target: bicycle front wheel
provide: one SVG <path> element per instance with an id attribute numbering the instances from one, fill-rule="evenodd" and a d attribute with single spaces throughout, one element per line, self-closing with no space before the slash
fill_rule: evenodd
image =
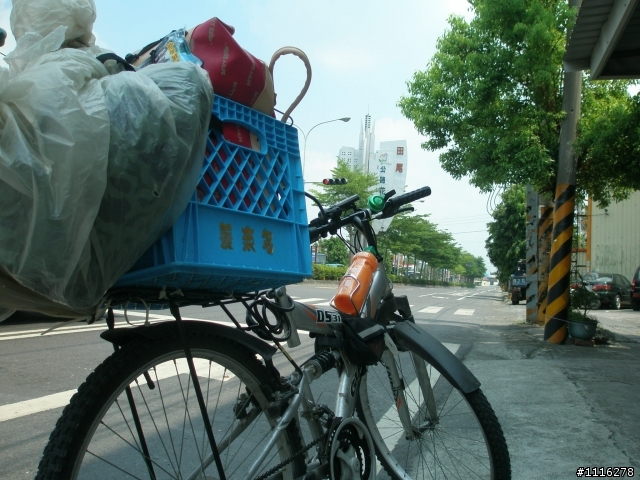
<path id="1" fill-rule="evenodd" d="M 177 479 L 207 479 L 220 478 L 212 452 L 179 336 L 175 335 L 157 340 L 130 343 L 112 355 L 91 374 L 65 409 L 50 438 L 39 467 L 37 479 L 88 479 L 92 480 L 128 478 Z M 255 459 L 263 450 L 264 442 L 274 429 L 275 421 L 267 408 L 272 400 L 268 397 L 278 390 L 278 379 L 245 347 L 225 339 L 200 334 L 189 336 L 191 351 L 226 478 L 245 478 Z M 299 429 L 293 420 L 284 431 L 256 475 L 264 474 L 273 467 L 282 472 L 284 479 L 294 479 L 304 473 L 304 457 L 292 455 L 301 450 Z"/>
<path id="2" fill-rule="evenodd" d="M 467 479 L 471 478 L 490 479 L 510 479 L 510 460 L 502 430 L 490 405 L 480 389 L 468 394 L 458 391 L 439 370 L 414 353 L 402 350 L 396 356 L 386 350 L 382 361 L 368 369 L 361 383 L 357 408 L 358 415 L 369 428 L 381 466 L 378 476 L 384 478 L 384 471 L 393 479 L 416 480 L 439 478 Z M 395 369 L 399 375 L 399 388 L 404 394 L 404 402 L 396 398 L 391 383 Z"/>

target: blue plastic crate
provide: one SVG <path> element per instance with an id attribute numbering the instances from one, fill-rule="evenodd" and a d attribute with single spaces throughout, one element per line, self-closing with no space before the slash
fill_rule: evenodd
<path id="1" fill-rule="evenodd" d="M 210 132 L 201 176 L 195 193 L 187 208 L 171 229 L 143 255 L 132 269 L 117 282 L 117 286 L 161 287 L 242 293 L 299 282 L 312 275 L 307 218 L 297 129 L 275 119 L 222 97 L 216 96 L 212 111 L 220 120 L 245 127 L 257 136 L 260 146 L 258 151 L 227 142 L 217 130 Z"/>

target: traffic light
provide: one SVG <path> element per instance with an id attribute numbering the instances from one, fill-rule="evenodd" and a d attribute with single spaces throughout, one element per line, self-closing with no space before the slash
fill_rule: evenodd
<path id="1" fill-rule="evenodd" d="M 348 180 L 345 178 L 332 178 L 328 179 L 323 179 L 322 183 L 325 185 L 343 185 L 348 183 Z"/>

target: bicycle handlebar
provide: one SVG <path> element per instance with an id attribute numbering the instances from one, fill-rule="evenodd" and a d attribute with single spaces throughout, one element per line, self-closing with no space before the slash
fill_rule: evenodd
<path id="1" fill-rule="evenodd" d="M 431 190 L 428 185 L 417 190 L 389 198 L 386 202 L 379 218 L 386 218 L 395 215 L 400 207 L 407 204 L 428 196 L 431 194 Z"/>
<path id="2" fill-rule="evenodd" d="M 309 226 L 310 242 L 313 243 L 329 234 L 336 234 L 339 229 L 355 222 L 357 218 L 361 220 L 372 218 L 372 212 L 368 209 L 356 209 L 355 203 L 359 198 L 356 194 L 328 208 L 320 211 L 319 218 L 310 221 Z M 426 186 L 411 192 L 392 197 L 387 199 L 383 208 L 375 218 L 381 219 L 391 217 L 398 213 L 402 206 L 430 195 L 431 191 L 430 187 Z M 354 212 L 344 217 L 341 217 L 343 213 L 350 209 L 354 209 Z"/>

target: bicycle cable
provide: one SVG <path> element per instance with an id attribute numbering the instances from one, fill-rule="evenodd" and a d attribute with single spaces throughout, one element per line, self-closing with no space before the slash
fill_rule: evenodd
<path id="1" fill-rule="evenodd" d="M 264 340 L 279 342 L 287 341 L 291 335 L 291 330 L 288 319 L 285 313 L 294 310 L 293 301 L 291 307 L 283 307 L 271 301 L 263 295 L 262 295 L 246 306 L 246 323 L 258 336 Z M 271 313 L 275 320 L 273 324 L 270 320 L 269 313 Z M 261 310 L 258 309 L 261 305 Z"/>

